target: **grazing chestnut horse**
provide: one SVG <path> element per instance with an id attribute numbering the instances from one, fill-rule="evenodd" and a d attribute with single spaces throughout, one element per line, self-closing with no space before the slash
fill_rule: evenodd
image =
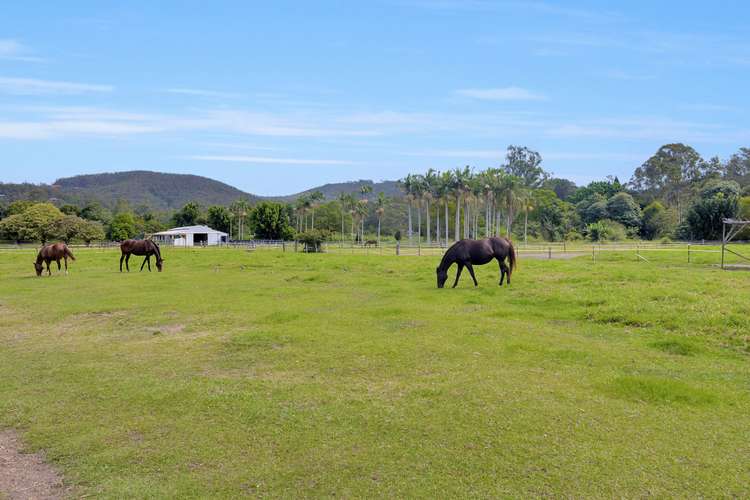
<path id="1" fill-rule="evenodd" d="M 139 240 L 129 239 L 122 242 L 120 246 L 121 250 L 120 267 L 120 272 L 122 272 L 123 259 L 125 262 L 127 271 L 129 272 L 129 259 L 131 255 L 144 256 L 146 257 L 143 262 L 140 269 L 142 272 L 144 265 L 148 264 L 148 270 L 151 271 L 150 260 L 151 255 L 155 256 L 157 269 L 161 273 L 163 265 L 163 260 L 161 256 L 159 246 L 151 240 Z"/>
<path id="2" fill-rule="evenodd" d="M 471 240 L 467 239 L 456 242 L 446 252 L 436 270 L 438 288 L 443 288 L 448 276 L 448 270 L 453 263 L 457 263 L 458 269 L 453 288 L 457 286 L 462 271 L 464 267 L 468 269 L 476 287 L 478 285 L 473 269 L 473 264 L 482 265 L 487 263 L 494 259 L 498 261 L 500 268 L 500 280 L 498 284 L 502 286 L 504 278 L 507 274 L 507 284 L 510 285 L 511 274 L 516 265 L 516 255 L 512 243 L 506 238 L 493 237 L 480 240 Z M 509 264 L 504 263 L 507 257 Z"/>
<path id="3" fill-rule="evenodd" d="M 65 274 L 68 274 L 68 270 L 67 259 L 69 258 L 75 262 L 75 258 L 65 243 L 57 243 L 46 245 L 39 251 L 34 265 L 37 276 L 42 276 L 43 268 L 42 262 L 46 263 L 48 275 L 51 275 L 50 264 L 53 260 L 57 262 L 58 270 L 62 269 L 61 268 L 60 260 L 63 259 L 65 263 Z"/>

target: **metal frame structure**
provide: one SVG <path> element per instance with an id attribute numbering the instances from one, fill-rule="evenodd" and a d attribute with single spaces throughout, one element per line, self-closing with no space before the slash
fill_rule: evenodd
<path id="1" fill-rule="evenodd" d="M 721 261 L 721 268 L 725 270 L 725 252 L 729 252 L 745 260 L 750 262 L 750 258 L 728 248 L 727 246 L 737 234 L 745 228 L 750 226 L 750 220 L 723 219 L 722 236 Z"/>

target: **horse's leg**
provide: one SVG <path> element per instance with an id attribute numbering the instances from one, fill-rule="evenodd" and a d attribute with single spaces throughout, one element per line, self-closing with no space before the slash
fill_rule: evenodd
<path id="1" fill-rule="evenodd" d="M 498 258 L 497 258 L 499 266 L 500 273 L 500 277 L 499 286 L 502 286 L 504 280 L 505 274 L 505 267 L 502 259 Z"/>
<path id="2" fill-rule="evenodd" d="M 141 266 L 140 271 L 142 271 L 146 263 L 149 258 L 147 255 L 143 262 Z"/>
<path id="3" fill-rule="evenodd" d="M 51 276 L 51 270 L 50 268 L 51 260 L 46 260 L 45 262 L 47 267 L 48 275 L 49 276 Z"/>
<path id="4" fill-rule="evenodd" d="M 478 286 L 478 283 L 475 277 L 474 270 L 473 272 L 473 267 L 471 263 L 467 263 L 466 266 L 474 282 L 475 287 Z"/>
<path id="5" fill-rule="evenodd" d="M 462 271 L 464 266 L 463 264 L 459 262 L 457 265 L 458 266 L 456 278 L 452 288 L 455 288 L 457 285 Z"/>
<path id="6" fill-rule="evenodd" d="M 61 263 L 59 258 L 55 260 L 57 261 L 56 262 L 58 267 L 58 271 L 61 271 Z"/>
<path id="7" fill-rule="evenodd" d="M 150 255 L 148 255 L 147 258 L 147 264 L 149 272 L 151 272 L 150 261 Z"/>
<path id="8" fill-rule="evenodd" d="M 129 261 L 131 254 L 127 254 L 125 259 L 126 269 L 128 273 L 129 271 Z"/>
<path id="9" fill-rule="evenodd" d="M 125 253 L 121 254 L 120 263 L 120 272 L 122 272 L 122 267 L 123 261 L 125 257 Z"/>
<path id="10" fill-rule="evenodd" d="M 64 257 L 65 271 L 66 276 L 68 273 L 67 256 Z"/>

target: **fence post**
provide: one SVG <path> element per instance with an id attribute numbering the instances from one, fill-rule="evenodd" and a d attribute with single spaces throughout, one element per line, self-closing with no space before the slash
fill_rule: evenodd
<path id="1" fill-rule="evenodd" d="M 596 257 L 595 250 L 595 245 L 592 245 L 592 259 L 594 262 Z"/>
<path id="2" fill-rule="evenodd" d="M 396 255 L 399 256 L 400 254 L 400 241 L 397 240 L 396 245 Z"/>
<path id="3" fill-rule="evenodd" d="M 551 259 L 552 257 L 552 247 L 550 247 L 552 246 L 548 247 L 548 259 Z"/>
<path id="4" fill-rule="evenodd" d="M 689 264 L 691 261 L 691 246 L 688 242 L 687 249 L 688 254 L 688 258 L 687 260 Z"/>

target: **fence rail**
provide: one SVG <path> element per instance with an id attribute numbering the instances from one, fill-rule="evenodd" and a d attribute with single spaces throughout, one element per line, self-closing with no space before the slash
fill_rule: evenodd
<path id="1" fill-rule="evenodd" d="M 721 241 L 671 242 L 666 243 L 639 241 L 633 242 L 595 243 L 575 242 L 537 242 L 526 244 L 516 242 L 516 252 L 521 257 L 556 259 L 583 256 L 588 256 L 595 261 L 609 254 L 620 253 L 632 253 L 634 259 L 640 262 L 649 263 L 665 258 L 658 255 L 668 253 L 681 255 L 680 260 L 689 263 L 711 263 L 709 254 L 721 254 Z M 337 240 L 325 242 L 322 247 L 323 252 L 335 254 L 370 255 L 427 256 L 441 256 L 448 247 L 445 243 L 396 242 L 392 241 L 381 242 L 381 245 L 365 245 L 350 241 Z M 304 252 L 304 245 L 294 241 L 270 240 L 243 240 L 220 244 L 221 248 L 244 249 L 248 251 L 265 250 L 272 250 L 288 252 Z M 89 245 L 79 244 L 69 245 L 74 249 L 98 249 L 105 250 L 119 247 L 119 242 L 97 242 Z M 39 244 L 27 243 L 18 244 L 0 242 L 0 250 L 18 250 L 35 251 L 39 248 Z M 194 247 L 169 247 L 170 250 L 182 251 L 192 249 L 201 249 L 206 247 L 196 246 Z M 732 242 L 732 246 L 741 248 L 750 246 L 750 242 Z"/>

